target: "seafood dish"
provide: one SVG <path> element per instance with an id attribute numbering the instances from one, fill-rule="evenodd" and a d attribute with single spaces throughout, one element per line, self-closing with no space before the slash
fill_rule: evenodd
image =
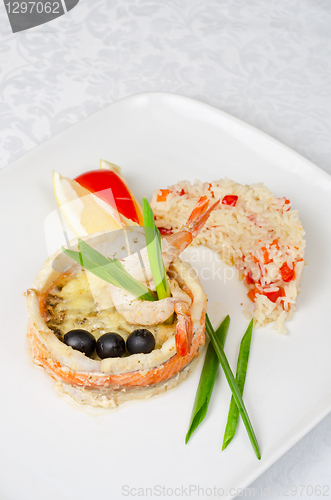
<path id="1" fill-rule="evenodd" d="M 102 161 L 100 172 L 92 171 L 71 181 L 55 173 L 53 179 L 55 195 L 61 210 L 80 238 L 70 242 L 66 251 L 59 250 L 46 261 L 26 295 L 29 318 L 28 338 L 34 362 L 43 367 L 56 382 L 56 389 L 78 403 L 111 409 L 128 401 L 148 398 L 173 388 L 186 378 L 197 362 L 205 343 L 205 321 L 207 298 L 196 273 L 190 264 L 181 260 L 180 255 L 188 245 L 204 245 L 218 252 L 224 263 L 235 265 L 248 290 L 248 297 L 255 303 L 254 322 L 258 327 L 272 321 L 280 332 L 285 332 L 284 322 L 294 312 L 304 260 L 304 232 L 297 213 L 286 198 L 277 198 L 263 185 L 244 186 L 227 179 L 208 183 L 183 181 L 164 189 L 156 189 L 151 202 L 153 224 L 159 228 L 161 250 L 168 296 L 151 300 L 158 293 L 147 247 L 123 257 L 113 258 L 111 233 L 125 228 L 126 239 L 131 232 L 142 230 L 143 219 L 140 205 L 128 187 L 117 166 Z M 113 279 L 108 282 L 92 269 L 85 265 L 82 256 L 83 245 L 103 256 L 124 274 L 149 291 L 150 297 L 135 295 Z M 75 254 L 80 255 L 79 260 L 73 260 Z"/>
<path id="2" fill-rule="evenodd" d="M 27 300 L 30 324 L 28 336 L 34 361 L 45 368 L 56 381 L 56 386 L 59 391 L 69 395 L 77 402 L 107 408 L 112 408 L 132 399 L 139 399 L 162 393 L 185 379 L 194 365 L 205 342 L 204 329 L 206 306 L 206 297 L 199 281 L 190 265 L 181 261 L 179 255 L 192 241 L 218 203 L 210 204 L 208 199 L 201 197 L 186 223 L 180 231 L 162 239 L 162 254 L 168 276 L 171 293 L 169 298 L 152 302 L 140 300 L 119 288 L 111 285 L 94 276 L 79 265 L 72 265 L 71 259 L 58 252 L 47 260 L 27 293 Z M 66 333 L 82 329 L 92 334 L 96 341 L 109 332 L 117 333 L 128 343 L 130 337 L 140 331 L 149 332 L 155 340 L 152 350 L 143 350 L 119 357 L 107 357 L 103 359 L 95 353 L 91 356 L 64 343 Z M 140 276 L 141 269 L 132 258 L 122 259 L 127 270 L 142 280 L 146 278 Z M 104 232 L 90 238 L 95 248 L 103 247 L 109 238 L 109 232 Z M 173 313 L 176 317 L 170 325 L 165 322 Z M 55 271 L 53 264 L 57 257 L 62 257 Z"/>

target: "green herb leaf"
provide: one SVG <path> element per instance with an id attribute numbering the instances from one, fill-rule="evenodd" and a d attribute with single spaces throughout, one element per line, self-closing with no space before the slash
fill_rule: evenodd
<path id="1" fill-rule="evenodd" d="M 210 341 L 207 351 L 197 390 L 193 407 L 191 419 L 185 442 L 187 444 L 191 436 L 206 416 L 208 408 L 219 366 L 219 362 L 212 344 Z M 230 317 L 227 315 L 215 333 L 215 334 L 223 348 L 230 323 Z"/>
<path id="2" fill-rule="evenodd" d="M 234 377 L 223 348 L 216 337 L 216 336 L 210 321 L 208 315 L 206 315 L 206 330 L 212 343 L 229 385 L 243 421 L 247 431 L 250 440 L 256 455 L 258 459 L 261 459 L 260 449 L 250 420 L 240 392 L 236 381 Z"/>
<path id="3" fill-rule="evenodd" d="M 156 300 L 156 296 L 148 287 L 132 277 L 118 259 L 108 259 L 88 245 L 87 243 L 80 239 L 78 240 L 79 251 L 70 250 L 62 247 L 63 252 L 66 254 L 89 271 L 105 281 L 130 293 L 141 300 L 147 300 L 151 301 Z"/>
<path id="4" fill-rule="evenodd" d="M 167 278 L 164 264 L 162 256 L 161 241 L 161 236 L 159 231 L 155 224 L 154 218 L 154 214 L 146 198 L 143 196 L 142 207 L 143 211 L 144 227 L 147 249 L 149 262 L 154 282 L 156 287 L 156 291 L 159 299 L 170 297 L 170 290 Z"/>
<path id="5" fill-rule="evenodd" d="M 253 321 L 252 319 L 242 339 L 240 346 L 237 365 L 236 376 L 236 380 L 241 396 L 243 395 L 250 350 L 251 341 L 253 328 Z M 239 412 L 238 407 L 233 396 L 232 395 L 231 399 L 227 422 L 223 441 L 222 450 L 226 448 L 233 438 L 235 434 L 239 418 Z"/>

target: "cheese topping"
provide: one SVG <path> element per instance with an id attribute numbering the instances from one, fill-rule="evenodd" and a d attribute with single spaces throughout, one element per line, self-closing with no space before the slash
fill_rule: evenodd
<path id="1" fill-rule="evenodd" d="M 120 313 L 119 314 L 111 303 L 111 297 L 109 302 L 110 307 L 100 309 L 100 303 L 95 301 L 95 297 L 98 296 L 98 287 L 100 287 L 105 296 L 110 295 L 109 289 L 104 281 L 98 278 L 93 281 L 93 294 L 90 284 L 90 278 L 83 268 L 78 267 L 72 275 L 64 277 L 58 281 L 46 298 L 46 305 L 49 318 L 46 325 L 55 332 L 59 338 L 63 338 L 64 334 L 71 330 L 81 328 L 88 331 L 93 334 L 96 339 L 105 333 L 112 332 L 118 333 L 126 340 L 130 333 L 139 327 L 129 324 Z M 162 324 L 154 326 L 148 326 L 149 331 L 154 335 L 156 343 L 156 349 L 160 348 L 164 343 L 168 339 L 175 334 L 175 324 L 169 325 Z"/>

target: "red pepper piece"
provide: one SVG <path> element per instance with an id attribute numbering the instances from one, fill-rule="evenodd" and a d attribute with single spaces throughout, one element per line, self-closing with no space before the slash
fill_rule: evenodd
<path id="1" fill-rule="evenodd" d="M 281 266 L 280 271 L 280 273 L 282 278 L 284 282 L 288 282 L 292 281 L 295 277 L 295 273 L 294 269 L 290 269 L 286 262 Z"/>
<path id="2" fill-rule="evenodd" d="M 245 277 L 247 285 L 254 284 L 254 281 L 251 276 L 251 272 L 249 272 Z"/>
<path id="3" fill-rule="evenodd" d="M 161 235 L 169 235 L 173 234 L 173 231 L 171 227 L 170 229 L 163 227 L 158 227 L 159 230 Z"/>
<path id="4" fill-rule="evenodd" d="M 237 202 L 238 198 L 238 196 L 236 195 L 226 195 L 222 200 L 222 204 L 224 204 L 230 206 L 235 206 Z"/>
<path id="5" fill-rule="evenodd" d="M 167 197 L 170 192 L 168 189 L 160 189 L 161 193 L 159 196 L 158 194 L 157 201 L 160 202 L 166 201 Z"/>
<path id="6" fill-rule="evenodd" d="M 247 295 L 252 302 L 255 302 L 255 298 L 257 293 L 257 288 L 255 287 L 251 289 L 250 289 L 248 293 L 247 294 Z"/>
<path id="7" fill-rule="evenodd" d="M 285 294 L 285 293 L 283 288 L 279 288 L 279 290 L 275 292 L 264 292 L 263 295 L 265 295 L 271 302 L 275 303 L 279 297 L 283 297 Z"/>
<path id="8" fill-rule="evenodd" d="M 269 258 L 269 254 L 266 248 L 264 247 L 261 248 L 261 249 L 263 253 L 264 260 L 264 264 L 267 264 L 271 262 L 271 260 Z"/>
<path id="9" fill-rule="evenodd" d="M 89 171 L 75 178 L 75 181 L 103 200 L 126 217 L 139 224 L 140 223 L 136 208 L 129 191 L 124 183 L 115 172 L 101 169 Z"/>
<path id="10" fill-rule="evenodd" d="M 285 296 L 285 292 L 283 288 L 279 288 L 279 290 L 275 292 L 263 292 L 263 296 L 264 294 L 271 302 L 275 303 L 279 297 L 281 297 Z M 248 293 L 247 294 L 250 299 L 254 302 L 255 302 L 256 295 L 261 293 L 260 292 L 256 286 L 254 288 L 250 289 Z"/>

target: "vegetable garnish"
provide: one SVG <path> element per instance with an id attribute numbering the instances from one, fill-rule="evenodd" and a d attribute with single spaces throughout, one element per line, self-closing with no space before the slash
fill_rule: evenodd
<path id="1" fill-rule="evenodd" d="M 185 442 L 187 444 L 191 436 L 206 416 L 208 408 L 219 366 L 219 362 L 212 344 L 210 341 L 207 351 L 197 390 L 194 402 L 191 419 Z M 215 335 L 219 340 L 220 344 L 224 347 L 224 345 L 231 317 L 227 316 L 216 331 Z"/>
<path id="2" fill-rule="evenodd" d="M 133 195 L 130 191 L 125 180 L 120 174 L 119 170 L 113 165 L 101 160 L 100 164 L 100 169 L 86 172 L 75 178 L 74 180 L 89 191 L 93 193 L 111 206 L 122 215 L 136 223 L 141 225 L 142 221 L 140 208 Z"/>
<path id="3" fill-rule="evenodd" d="M 205 319 L 206 330 L 211 341 L 223 370 L 226 377 L 236 403 L 245 426 L 252 445 L 256 455 L 259 460 L 261 459 L 260 449 L 250 420 L 246 409 L 239 389 L 225 354 L 223 348 L 215 334 L 214 330 L 209 319 L 208 315 L 206 313 L 206 321 Z"/>
<path id="4" fill-rule="evenodd" d="M 162 256 L 161 241 L 161 236 L 159 231 L 155 224 L 154 218 L 154 214 L 146 198 L 143 197 L 142 205 L 143 211 L 144 226 L 147 249 L 149 262 L 153 278 L 156 288 L 158 299 L 163 299 L 171 296 L 167 278 L 164 264 Z"/>
<path id="5" fill-rule="evenodd" d="M 148 287 L 131 276 L 118 259 L 107 258 L 91 247 L 87 243 L 80 239 L 78 239 L 78 245 L 79 251 L 70 250 L 62 247 L 63 252 L 89 271 L 105 281 L 130 293 L 139 299 L 152 301 L 157 299 L 154 292 L 149 289 Z"/>
<path id="6" fill-rule="evenodd" d="M 237 364 L 236 375 L 236 380 L 241 396 L 243 395 L 250 349 L 253 327 L 253 319 L 252 319 L 241 341 Z M 235 401 L 233 395 L 231 399 L 227 422 L 223 441 L 222 450 L 226 448 L 233 438 L 235 434 L 239 418 L 239 412 L 238 407 Z"/>

